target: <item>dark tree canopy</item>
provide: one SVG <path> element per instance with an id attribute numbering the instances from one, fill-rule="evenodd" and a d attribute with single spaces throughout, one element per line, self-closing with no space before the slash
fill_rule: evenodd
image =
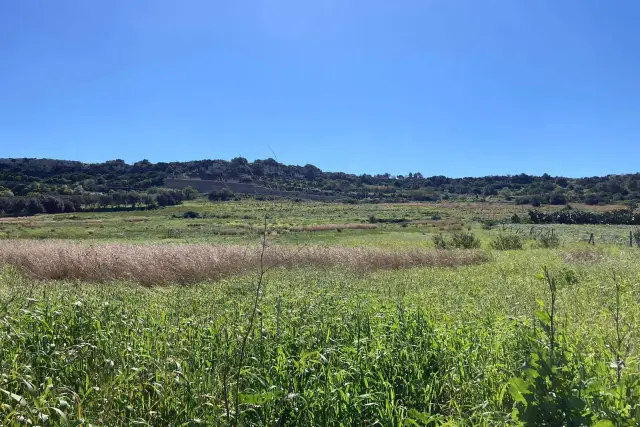
<path id="1" fill-rule="evenodd" d="M 358 175 L 341 172 L 326 172 L 311 164 L 300 166 L 282 164 L 272 158 L 250 162 L 246 158 L 236 157 L 230 161 L 222 160 L 204 160 L 185 162 L 153 163 L 145 159 L 129 164 L 119 159 L 93 164 L 62 160 L 44 159 L 0 159 L 0 197 L 30 198 L 34 196 L 51 195 L 64 199 L 89 193 L 108 194 L 112 200 L 105 198 L 94 202 L 98 205 L 105 201 L 120 207 L 147 205 L 143 199 L 137 199 L 133 192 L 144 194 L 166 184 L 167 180 L 196 179 L 241 183 L 324 196 L 342 200 L 392 201 L 465 200 L 492 200 L 511 201 L 522 204 L 565 204 L 569 202 L 600 204 L 640 201 L 640 174 L 615 175 L 579 178 L 555 177 L 545 173 L 541 177 L 524 174 L 457 178 L 441 176 L 429 176 L 423 172 L 410 172 L 406 175 L 393 176 L 387 173 Z M 161 205 L 175 201 L 175 197 L 163 194 L 157 202 Z M 198 192 L 190 190 L 182 195 L 188 199 L 194 198 Z M 55 210 L 57 204 L 49 200 L 49 207 Z"/>

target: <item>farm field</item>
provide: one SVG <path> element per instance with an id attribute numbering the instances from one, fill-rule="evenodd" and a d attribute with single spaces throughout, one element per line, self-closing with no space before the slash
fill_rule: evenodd
<path id="1" fill-rule="evenodd" d="M 338 204 L 334 203 L 244 200 L 212 204 L 200 201 L 153 211 L 83 213 L 0 219 L 0 425 L 146 425 L 153 426 L 268 425 L 423 426 L 566 425 L 631 426 L 640 424 L 640 335 L 640 248 L 629 246 L 630 226 L 511 224 L 514 214 L 526 221 L 528 208 L 504 203 Z M 435 236 L 443 236 L 443 249 L 436 248 Z M 582 209 L 612 209 L 616 207 L 573 206 Z M 522 247 L 500 251 L 515 241 Z"/>

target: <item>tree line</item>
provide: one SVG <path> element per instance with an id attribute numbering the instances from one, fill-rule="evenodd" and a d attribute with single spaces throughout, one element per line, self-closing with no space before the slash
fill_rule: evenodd
<path id="1" fill-rule="evenodd" d="M 395 201 L 428 201 L 450 199 L 508 201 L 521 204 L 564 204 L 568 202 L 581 202 L 589 204 L 606 204 L 640 200 L 640 173 L 579 178 L 555 177 L 545 174 L 538 176 L 523 174 L 457 178 L 441 176 L 426 176 L 419 172 L 411 172 L 405 175 L 377 174 L 349 174 L 342 172 L 326 172 L 311 164 L 300 166 L 282 164 L 273 159 L 249 161 L 241 156 L 230 160 L 204 160 L 185 162 L 154 163 L 144 160 L 130 164 L 118 159 L 102 163 L 90 164 L 73 161 L 45 159 L 0 159 L 0 196 L 26 197 L 35 194 L 56 194 L 62 196 L 71 196 L 86 193 L 107 193 L 117 191 L 133 191 L 144 192 L 151 188 L 163 186 L 168 178 L 175 179 L 197 178 L 207 180 L 253 183 L 285 191 L 295 191 L 339 197 L 344 200 Z"/>
<path id="2" fill-rule="evenodd" d="M 88 193 L 68 196 L 52 195 L 33 195 L 26 197 L 0 197 L 0 216 L 27 216 L 39 214 L 45 214 L 66 213 L 83 211 L 110 210 L 156 209 L 160 207 L 179 205 L 185 200 L 191 200 L 197 196 L 198 192 L 192 189 L 176 190 L 153 189 L 148 192 L 122 191 L 107 193 Z"/>

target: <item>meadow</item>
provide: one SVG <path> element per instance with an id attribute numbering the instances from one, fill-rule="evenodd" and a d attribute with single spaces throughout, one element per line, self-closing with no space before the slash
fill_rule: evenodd
<path id="1" fill-rule="evenodd" d="M 510 224 L 513 214 L 526 219 L 526 207 L 497 203 L 338 204 L 334 203 L 244 200 L 214 204 L 198 201 L 155 211 L 81 213 L 0 219 L 0 425 L 142 425 L 155 426 L 266 425 L 423 426 L 564 425 L 631 426 L 640 424 L 640 371 L 638 356 L 640 313 L 640 248 L 628 246 L 629 227 Z M 450 239 L 472 233 L 480 247 L 436 249 L 434 235 Z M 522 249 L 500 250 L 499 239 L 519 241 Z M 593 233 L 595 245 L 586 243 Z"/>

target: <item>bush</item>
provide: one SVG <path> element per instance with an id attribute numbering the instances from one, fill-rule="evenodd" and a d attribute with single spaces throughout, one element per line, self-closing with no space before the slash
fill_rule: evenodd
<path id="1" fill-rule="evenodd" d="M 561 193 L 558 193 L 554 192 L 550 194 L 549 199 L 549 203 L 552 205 L 566 205 L 567 203 L 567 199 L 565 195 Z"/>
<path id="2" fill-rule="evenodd" d="M 186 186 L 182 191 L 184 195 L 186 200 L 195 200 L 200 195 L 199 191 L 190 186 Z"/>
<path id="3" fill-rule="evenodd" d="M 452 243 L 455 248 L 462 249 L 471 249 L 478 248 L 482 245 L 480 241 L 472 232 L 457 232 L 452 235 Z"/>
<path id="4" fill-rule="evenodd" d="M 498 250 L 519 250 L 523 249 L 523 241 L 522 237 L 516 234 L 500 234 L 497 238 L 490 243 L 491 248 Z"/>
<path id="5" fill-rule="evenodd" d="M 74 203 L 72 201 L 68 199 L 64 199 L 63 201 L 64 207 L 64 212 L 74 212 L 76 211 L 76 207 Z"/>
<path id="6" fill-rule="evenodd" d="M 48 195 L 41 198 L 41 202 L 44 209 L 46 213 L 60 213 L 64 212 L 64 202 L 60 198 Z"/>
<path id="7" fill-rule="evenodd" d="M 494 219 L 480 219 L 479 222 L 480 222 L 483 229 L 488 230 L 492 229 L 495 226 L 499 224 L 499 221 Z"/>
<path id="8" fill-rule="evenodd" d="M 46 211 L 40 200 L 37 198 L 30 198 L 26 204 L 26 209 L 25 209 L 27 214 L 32 215 L 43 213 L 46 213 Z"/>
<path id="9" fill-rule="evenodd" d="M 213 202 L 214 201 L 225 201 L 230 200 L 234 197 L 234 193 L 229 189 L 225 188 L 226 189 L 218 190 L 212 190 L 208 195 L 208 199 Z"/>
<path id="10" fill-rule="evenodd" d="M 595 195 L 591 194 L 586 197 L 584 201 L 586 205 L 597 205 L 601 203 L 602 202 L 601 198 L 597 195 Z"/>
<path id="11" fill-rule="evenodd" d="M 434 243 L 436 248 L 439 249 L 449 249 L 451 245 L 451 242 L 447 241 L 442 235 L 434 235 L 433 238 Z"/>
<path id="12" fill-rule="evenodd" d="M 537 235 L 536 240 L 539 246 L 543 248 L 556 248 L 560 246 L 560 240 L 557 234 L 556 235 L 552 229 L 551 231 L 547 232 L 542 232 Z"/>
<path id="13" fill-rule="evenodd" d="M 441 235 L 437 235 L 433 236 L 434 245 L 438 249 L 450 249 L 454 248 L 461 249 L 473 249 L 478 248 L 482 245 L 480 241 L 472 232 L 454 232 L 450 241 Z"/>
<path id="14" fill-rule="evenodd" d="M 188 219 L 193 219 L 200 218 L 200 214 L 194 211 L 187 211 L 183 213 L 183 218 Z"/>

